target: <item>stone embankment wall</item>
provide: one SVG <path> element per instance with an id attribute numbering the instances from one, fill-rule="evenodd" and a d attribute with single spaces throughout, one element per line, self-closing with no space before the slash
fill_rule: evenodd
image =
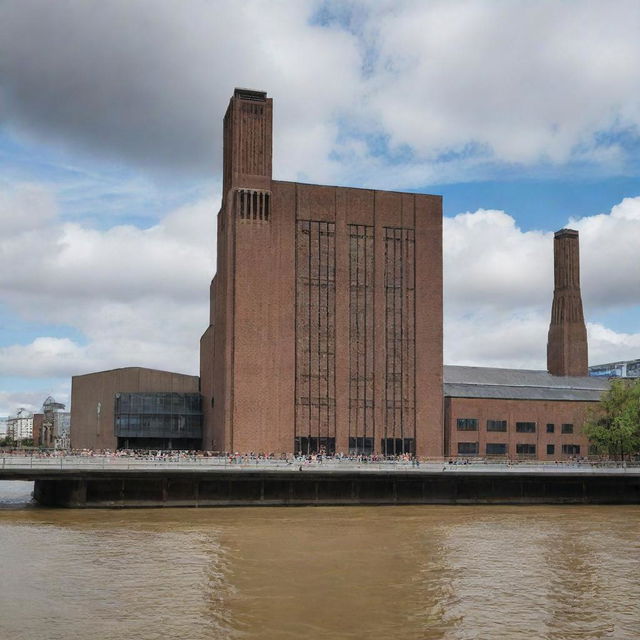
<path id="1" fill-rule="evenodd" d="M 189 473 L 153 474 L 140 472 L 68 476 L 35 480 L 34 498 L 42 505 L 86 508 L 107 507 L 115 508 L 140 507 L 271 506 L 354 505 L 467 504 L 640 504 L 640 474 L 526 473 L 440 473 L 320 472 L 310 471 L 268 472 L 251 472 Z"/>

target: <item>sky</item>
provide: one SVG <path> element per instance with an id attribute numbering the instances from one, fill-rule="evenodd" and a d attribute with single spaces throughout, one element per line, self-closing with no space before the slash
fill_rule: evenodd
<path id="1" fill-rule="evenodd" d="M 235 86 L 265 90 L 274 101 L 274 178 L 283 180 L 442 194 L 444 198 L 445 363 L 544 369 L 553 282 L 553 232 L 566 226 L 580 231 L 583 296 L 592 364 L 640 357 L 640 40 L 640 2 L 577 0 L 379 0 L 375 1 L 249 0 L 0 0 L 0 417 L 23 407 L 37 409 L 48 395 L 68 404 L 72 375 L 126 366 L 144 366 L 198 375 L 198 341 L 208 322 L 208 287 L 216 265 L 215 217 L 220 203 L 222 117 Z"/>

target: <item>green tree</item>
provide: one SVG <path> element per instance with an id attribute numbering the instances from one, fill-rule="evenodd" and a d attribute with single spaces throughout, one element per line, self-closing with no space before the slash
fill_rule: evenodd
<path id="1" fill-rule="evenodd" d="M 624 379 L 612 381 L 610 389 L 602 395 L 598 408 L 590 416 L 584 426 L 583 431 L 598 453 L 608 455 L 614 458 L 624 459 L 625 455 L 637 454 L 640 450 L 640 379 L 633 381 Z"/>

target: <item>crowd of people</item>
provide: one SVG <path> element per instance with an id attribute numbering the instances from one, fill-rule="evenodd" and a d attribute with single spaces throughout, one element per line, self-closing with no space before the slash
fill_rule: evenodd
<path id="1" fill-rule="evenodd" d="M 409 466 L 419 467 L 421 463 L 437 463 L 444 464 L 443 470 L 450 466 L 478 464 L 506 464 L 507 466 L 532 463 L 538 465 L 544 461 L 524 459 L 464 457 L 435 458 L 437 457 L 419 458 L 408 453 L 395 455 L 367 454 L 357 452 L 329 454 L 324 451 L 313 453 L 295 453 L 224 452 L 196 450 L 98 449 L 53 450 L 13 448 L 0 448 L 0 455 L 27 456 L 40 459 L 58 457 L 122 459 L 163 462 L 204 462 L 208 460 L 213 463 L 235 465 L 283 464 L 305 466 L 335 463 L 368 464 L 393 463 Z M 591 465 L 599 466 L 612 463 L 607 459 L 579 457 L 571 457 L 561 461 L 547 461 L 552 464 Z"/>

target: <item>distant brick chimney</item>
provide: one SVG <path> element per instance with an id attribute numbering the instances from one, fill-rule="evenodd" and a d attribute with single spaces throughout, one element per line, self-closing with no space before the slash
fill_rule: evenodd
<path id="1" fill-rule="evenodd" d="M 580 287 L 579 244 L 578 232 L 571 229 L 563 229 L 556 232 L 554 238 L 554 293 L 550 327 L 548 333 L 547 356 L 547 369 L 553 376 L 588 376 L 588 349 Z"/>

